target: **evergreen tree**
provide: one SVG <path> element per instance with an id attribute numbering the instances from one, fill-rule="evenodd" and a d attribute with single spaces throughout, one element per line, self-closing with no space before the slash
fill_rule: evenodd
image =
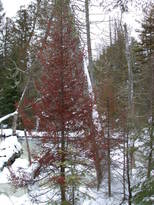
<path id="1" fill-rule="evenodd" d="M 2 71 L 3 84 L 2 86 L 0 102 L 1 116 L 7 115 L 7 114 L 16 111 L 16 104 L 19 100 L 21 96 L 28 79 L 32 64 L 34 60 L 34 57 L 36 50 L 34 47 L 34 43 L 35 29 L 37 18 L 38 13 L 39 1 L 38 0 L 38 4 L 31 3 L 28 7 L 29 8 L 21 7 L 17 14 L 14 20 L 7 18 L 4 27 L 3 25 L 2 46 L 2 65 L 1 63 Z M 28 90 L 32 90 L 28 93 L 30 97 L 35 94 L 32 80 Z"/>
<path id="2" fill-rule="evenodd" d="M 136 84 L 136 105 L 138 112 L 138 117 L 140 122 L 142 122 L 140 129 L 140 141 L 142 142 L 142 146 L 139 147 L 139 151 L 141 150 L 142 154 L 141 156 L 144 163 L 145 163 L 146 167 L 139 167 L 143 171 L 138 175 L 142 175 L 142 182 L 139 182 L 135 187 L 135 191 L 136 193 L 133 199 L 136 204 L 148 204 L 150 205 L 154 202 L 151 198 L 154 185 L 152 177 L 152 172 L 154 163 L 152 158 L 153 154 L 154 127 L 154 63 L 153 65 L 154 59 L 154 5 L 150 5 L 150 6 L 146 11 L 144 20 L 142 24 L 143 29 L 140 36 L 141 38 L 141 43 L 136 47 L 137 57 L 137 65 Z M 146 150 L 146 155 L 144 154 Z"/>
<path id="3" fill-rule="evenodd" d="M 34 180 L 38 181 L 38 177 L 42 177 L 39 181 L 40 185 L 45 183 L 50 194 L 49 201 L 51 203 L 55 203 L 56 199 L 52 199 L 53 187 L 57 193 L 55 197 L 59 196 L 57 203 L 64 205 L 69 204 L 79 204 L 77 195 L 81 184 L 90 185 L 90 179 L 86 178 L 93 168 L 98 166 L 99 161 L 102 159 L 96 155 L 98 148 L 102 148 L 102 144 L 101 140 L 94 129 L 94 126 L 91 118 L 92 114 L 92 102 L 87 90 L 87 84 L 85 75 L 83 71 L 83 55 L 79 40 L 74 23 L 74 19 L 70 9 L 69 0 L 62 1 L 59 0 L 55 1 L 54 17 L 52 21 L 49 37 L 44 45 L 41 49 L 39 55 L 40 62 L 43 70 L 40 82 L 36 85 L 41 97 L 38 102 L 31 102 L 33 115 L 39 117 L 39 131 L 45 131 L 42 137 L 42 152 L 38 159 L 39 165 L 34 174 Z M 23 114 L 23 120 L 28 129 L 34 128 L 36 119 L 26 120 Z"/>
<path id="4" fill-rule="evenodd" d="M 17 87 L 18 87 L 19 78 L 18 72 L 15 68 L 15 66 L 14 62 L 16 62 L 16 58 L 17 58 L 16 54 L 14 52 L 14 47 L 15 43 L 14 34 L 13 29 L 14 31 L 14 23 L 11 19 L 7 18 L 6 19 L 5 25 L 3 28 L 2 45 L 3 55 L 1 67 L 2 69 L 2 79 L 3 77 L 2 83 L 3 81 L 2 88 L 0 102 L 1 116 L 3 116 L 9 113 L 14 112 L 15 108 L 15 102 L 17 102 L 19 94 Z"/>
<path id="5" fill-rule="evenodd" d="M 3 76 L 3 39 L 2 41 L 3 37 L 3 28 L 4 24 L 3 19 L 4 21 L 4 15 L 3 10 L 2 3 L 0 0 L 0 100 L 2 95 L 3 79 L 4 81 Z M 1 110 L 0 112 L 0 117 L 1 115 Z"/>

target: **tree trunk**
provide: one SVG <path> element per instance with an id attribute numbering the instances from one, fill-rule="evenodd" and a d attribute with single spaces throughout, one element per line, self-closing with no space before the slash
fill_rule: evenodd
<path id="1" fill-rule="evenodd" d="M 18 118 L 18 114 L 15 114 L 13 117 L 12 131 L 12 134 L 13 136 L 16 135 L 17 123 Z"/>
<path id="2" fill-rule="evenodd" d="M 88 67 L 91 82 L 92 86 L 93 89 L 94 87 L 94 83 L 95 85 L 94 78 L 94 73 L 93 68 L 94 70 L 93 65 L 92 55 L 91 40 L 90 31 L 90 27 L 89 12 L 89 0 L 85 0 L 85 7 L 86 23 L 86 27 L 87 41 L 88 57 L 89 64 Z"/>
<path id="3" fill-rule="evenodd" d="M 126 144 L 125 137 L 126 135 L 125 130 L 124 128 L 123 139 L 123 201 L 127 200 L 126 199 Z"/>
<path id="4" fill-rule="evenodd" d="M 66 195 L 65 191 L 66 193 L 65 184 L 65 138 L 63 130 L 61 133 L 61 139 L 62 137 L 61 142 L 61 154 L 62 152 L 61 157 L 61 161 L 60 170 L 60 174 L 62 178 L 62 182 L 60 186 L 61 192 L 61 204 L 63 205 L 63 204 L 66 200 Z"/>
<path id="5" fill-rule="evenodd" d="M 61 160 L 60 171 L 60 175 L 62 179 L 62 183 L 60 184 L 61 196 L 61 205 L 63 205 L 66 201 L 66 195 L 65 172 L 65 139 L 65 133 L 64 118 L 63 114 L 64 104 L 64 66 L 63 68 L 64 64 L 63 43 L 63 10 L 63 1 L 60 1 L 60 29 L 61 35 L 60 42 L 61 50 L 60 48 L 61 54 L 61 74 L 60 72 L 61 78 L 61 89 L 60 93 L 61 97 L 61 111 L 62 109 L 61 116 Z"/>
<path id="6" fill-rule="evenodd" d="M 148 158 L 148 163 L 147 174 L 147 178 L 150 178 L 152 169 L 153 159 L 153 148 L 154 132 L 154 52 L 151 48 L 150 50 L 150 60 L 151 76 L 151 100 L 150 98 L 151 102 L 151 119 L 149 132 L 150 134 L 149 146 L 150 150 Z M 152 45 L 152 36 L 150 38 L 150 45 Z M 151 33 L 152 31 L 150 33 L 150 35 L 152 35 Z"/>
<path id="7" fill-rule="evenodd" d="M 127 131 L 126 144 L 126 149 L 127 147 L 126 154 L 126 158 L 127 172 L 127 176 L 128 190 L 128 204 L 131 205 L 132 193 L 131 188 L 130 173 L 130 168 L 129 164 L 130 166 L 129 153 L 129 135 Z"/>
<path id="8" fill-rule="evenodd" d="M 73 184 L 72 191 L 72 205 L 75 205 L 75 188 Z"/>
<path id="9" fill-rule="evenodd" d="M 28 155 L 29 165 L 33 164 L 32 163 L 31 156 L 30 148 L 27 135 L 26 130 L 24 130 L 24 132 L 26 140 L 27 151 Z"/>
<path id="10" fill-rule="evenodd" d="M 128 93 L 128 108 L 130 113 L 130 117 L 131 121 L 133 119 L 134 111 L 133 104 L 134 106 L 133 97 L 134 93 L 133 82 L 133 73 L 131 65 L 131 56 L 129 46 L 129 42 L 128 35 L 127 26 L 125 23 L 124 27 L 125 31 L 125 41 L 126 57 L 128 69 L 128 90 L 129 88 Z"/>
<path id="11" fill-rule="evenodd" d="M 109 108 L 110 110 L 109 105 L 109 99 L 107 99 L 107 160 L 108 174 L 108 196 L 111 197 L 111 164 L 110 149 L 110 115 Z"/>
<path id="12" fill-rule="evenodd" d="M 97 178 L 97 190 L 99 190 L 101 182 L 102 182 L 102 178 L 103 178 L 101 161 L 100 156 L 100 151 L 99 147 L 97 143 L 97 137 L 96 128 L 93 121 L 92 116 L 90 113 L 90 123 L 91 131 L 90 129 L 91 135 L 92 136 L 90 140 L 92 141 L 90 141 L 92 148 L 91 146 L 91 150 L 94 156 L 94 162 Z"/>
<path id="13" fill-rule="evenodd" d="M 150 151 L 148 157 L 148 163 L 147 174 L 147 178 L 150 178 L 152 169 L 152 167 L 153 161 L 152 163 L 153 159 L 152 157 L 153 153 L 153 144 L 154 132 L 154 128 L 152 127 L 151 126 L 150 133 L 150 138 L 149 145 Z"/>
<path id="14" fill-rule="evenodd" d="M 131 56 L 129 46 L 129 40 L 128 35 L 127 26 L 125 23 L 124 27 L 125 31 L 125 43 L 126 57 L 128 69 L 128 118 L 129 124 L 133 125 L 134 115 L 134 100 L 133 102 L 134 91 L 133 74 L 131 63 Z M 131 163 L 130 169 L 134 168 L 135 166 L 134 149 L 134 140 L 132 139 L 130 140 L 131 144 L 132 145 L 130 145 L 132 149 L 131 148 L 130 157 L 130 165 Z"/>
<path id="15" fill-rule="evenodd" d="M 3 126 L 4 125 L 0 124 L 1 133 L 0 135 L 2 138 L 3 134 Z"/>
<path id="16" fill-rule="evenodd" d="M 12 135 L 16 135 L 17 124 L 18 116 L 18 112 L 21 105 L 22 104 L 27 90 L 31 79 L 31 72 L 30 70 L 27 82 L 21 96 L 16 110 L 16 115 L 15 113 L 13 117 L 12 130 Z"/>

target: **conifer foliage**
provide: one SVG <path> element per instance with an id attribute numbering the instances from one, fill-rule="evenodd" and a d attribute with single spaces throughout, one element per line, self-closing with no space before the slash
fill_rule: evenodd
<path id="1" fill-rule="evenodd" d="M 50 25 L 50 31 L 46 42 L 42 47 L 38 55 L 38 57 L 42 66 L 42 75 L 37 87 L 41 97 L 39 101 L 32 103 L 32 109 L 34 114 L 39 120 L 39 131 L 45 131 L 42 138 L 42 150 L 41 157 L 38 157 L 39 165 L 34 174 L 34 178 L 37 178 L 42 172 L 46 173 L 43 179 L 49 186 L 52 185 L 60 189 L 60 204 L 76 204 L 76 189 L 84 180 L 85 176 L 89 169 L 93 168 L 94 163 L 96 170 L 99 166 L 99 164 L 96 148 L 98 148 L 98 142 L 99 138 L 96 139 L 96 130 L 94 125 L 92 122 L 92 101 L 87 88 L 87 83 L 83 68 L 83 52 L 80 46 L 79 37 L 77 34 L 73 16 L 71 13 L 69 5 L 69 1 L 58 1 L 55 1 L 54 17 Z M 25 125 L 29 128 L 29 120 L 24 119 Z M 97 163 L 95 163 L 96 157 L 97 159 Z M 85 183 L 90 183 L 90 181 Z"/>

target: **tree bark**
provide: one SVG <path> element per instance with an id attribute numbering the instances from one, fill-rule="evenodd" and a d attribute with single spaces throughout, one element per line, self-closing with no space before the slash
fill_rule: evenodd
<path id="1" fill-rule="evenodd" d="M 18 113 L 14 115 L 13 118 L 12 130 L 12 134 L 13 136 L 16 135 L 17 123 L 18 117 Z"/>
<path id="2" fill-rule="evenodd" d="M 125 23 L 124 27 L 125 33 L 125 43 L 126 57 L 128 69 L 128 118 L 129 124 L 133 125 L 134 115 L 134 99 L 133 101 L 134 93 L 134 88 L 133 77 L 133 73 L 131 63 L 131 57 L 129 45 L 129 40 L 128 35 L 127 26 Z M 135 166 L 134 149 L 134 140 L 132 139 L 130 140 L 131 144 L 132 145 L 129 145 L 132 149 L 130 153 L 129 152 L 130 156 L 130 161 L 131 167 L 130 165 L 131 172 L 132 170 Z"/>
<path id="3" fill-rule="evenodd" d="M 31 156 L 30 148 L 27 135 L 26 130 L 24 130 L 24 132 L 26 140 L 27 151 L 28 155 L 29 165 L 33 164 L 32 163 Z"/>
<path id="4" fill-rule="evenodd" d="M 109 99 L 107 99 L 107 160 L 108 174 L 108 196 L 111 197 L 111 164 L 110 149 L 110 115 L 109 108 L 110 110 L 109 103 Z"/>
<path id="5" fill-rule="evenodd" d="M 126 153 L 126 157 L 127 171 L 127 176 L 128 190 L 128 204 L 131 205 L 132 203 L 131 204 L 132 194 L 131 188 L 130 173 L 130 168 L 129 164 L 130 166 L 129 153 L 129 135 L 127 130 L 126 144 L 126 149 L 127 147 Z"/>
<path id="6" fill-rule="evenodd" d="M 125 138 L 126 134 L 124 129 L 123 138 L 123 201 L 127 200 L 126 199 L 126 143 Z"/>
<path id="7" fill-rule="evenodd" d="M 152 157 L 153 155 L 153 142 L 154 134 L 154 130 L 153 125 L 150 130 L 150 136 L 149 147 L 150 151 L 148 157 L 148 163 L 147 174 L 147 178 L 150 178 L 152 169 L 152 167 L 153 161 L 152 163 L 153 159 Z"/>
<path id="8" fill-rule="evenodd" d="M 63 180 L 63 181 L 60 186 L 61 194 L 61 205 L 63 205 L 66 201 L 66 196 L 65 173 L 65 133 L 64 118 L 63 114 L 64 104 L 64 66 L 63 68 L 64 64 L 63 59 L 64 58 L 63 49 L 63 16 L 63 1 L 60 1 L 60 30 L 61 34 L 60 43 L 61 49 L 60 47 L 61 55 L 61 88 L 60 92 L 61 98 L 61 131 L 61 158 L 60 173 L 61 177 Z"/>
<path id="9" fill-rule="evenodd" d="M 150 52 L 150 61 L 151 77 L 151 100 L 150 98 L 151 104 L 151 119 L 149 131 L 150 135 L 149 146 L 150 151 L 149 153 L 148 160 L 147 177 L 148 178 L 150 178 L 152 169 L 153 159 L 153 148 L 154 132 L 154 52 L 151 47 Z M 150 44 L 152 47 L 152 31 L 151 27 L 152 27 L 152 22 L 150 21 L 151 26 L 150 28 Z"/>
<path id="10" fill-rule="evenodd" d="M 128 95 L 128 107 L 130 114 L 130 118 L 133 119 L 133 113 L 134 115 L 133 111 L 134 113 L 133 104 L 134 104 L 133 101 L 134 90 L 133 83 L 133 73 L 131 65 L 131 58 L 129 46 L 129 42 L 128 35 L 127 26 L 125 23 L 124 27 L 125 31 L 125 41 L 126 57 L 128 69 L 128 88 L 129 86 Z"/>
<path id="11" fill-rule="evenodd" d="M 93 89 L 94 87 L 94 83 L 95 85 L 94 79 L 94 75 L 93 77 L 94 73 L 93 62 L 92 57 L 92 53 L 91 42 L 90 27 L 89 12 L 89 0 L 85 0 L 85 7 L 86 23 L 86 27 L 87 41 L 88 57 L 88 61 L 89 63 L 88 68 L 91 82 L 92 86 Z"/>

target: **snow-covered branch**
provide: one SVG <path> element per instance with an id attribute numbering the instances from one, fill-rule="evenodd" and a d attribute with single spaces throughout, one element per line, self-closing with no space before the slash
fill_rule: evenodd
<path id="1" fill-rule="evenodd" d="M 1 123 L 7 119 L 13 116 L 18 114 L 18 112 L 16 111 L 14 112 L 9 114 L 1 118 L 0 119 L 0 123 Z"/>

